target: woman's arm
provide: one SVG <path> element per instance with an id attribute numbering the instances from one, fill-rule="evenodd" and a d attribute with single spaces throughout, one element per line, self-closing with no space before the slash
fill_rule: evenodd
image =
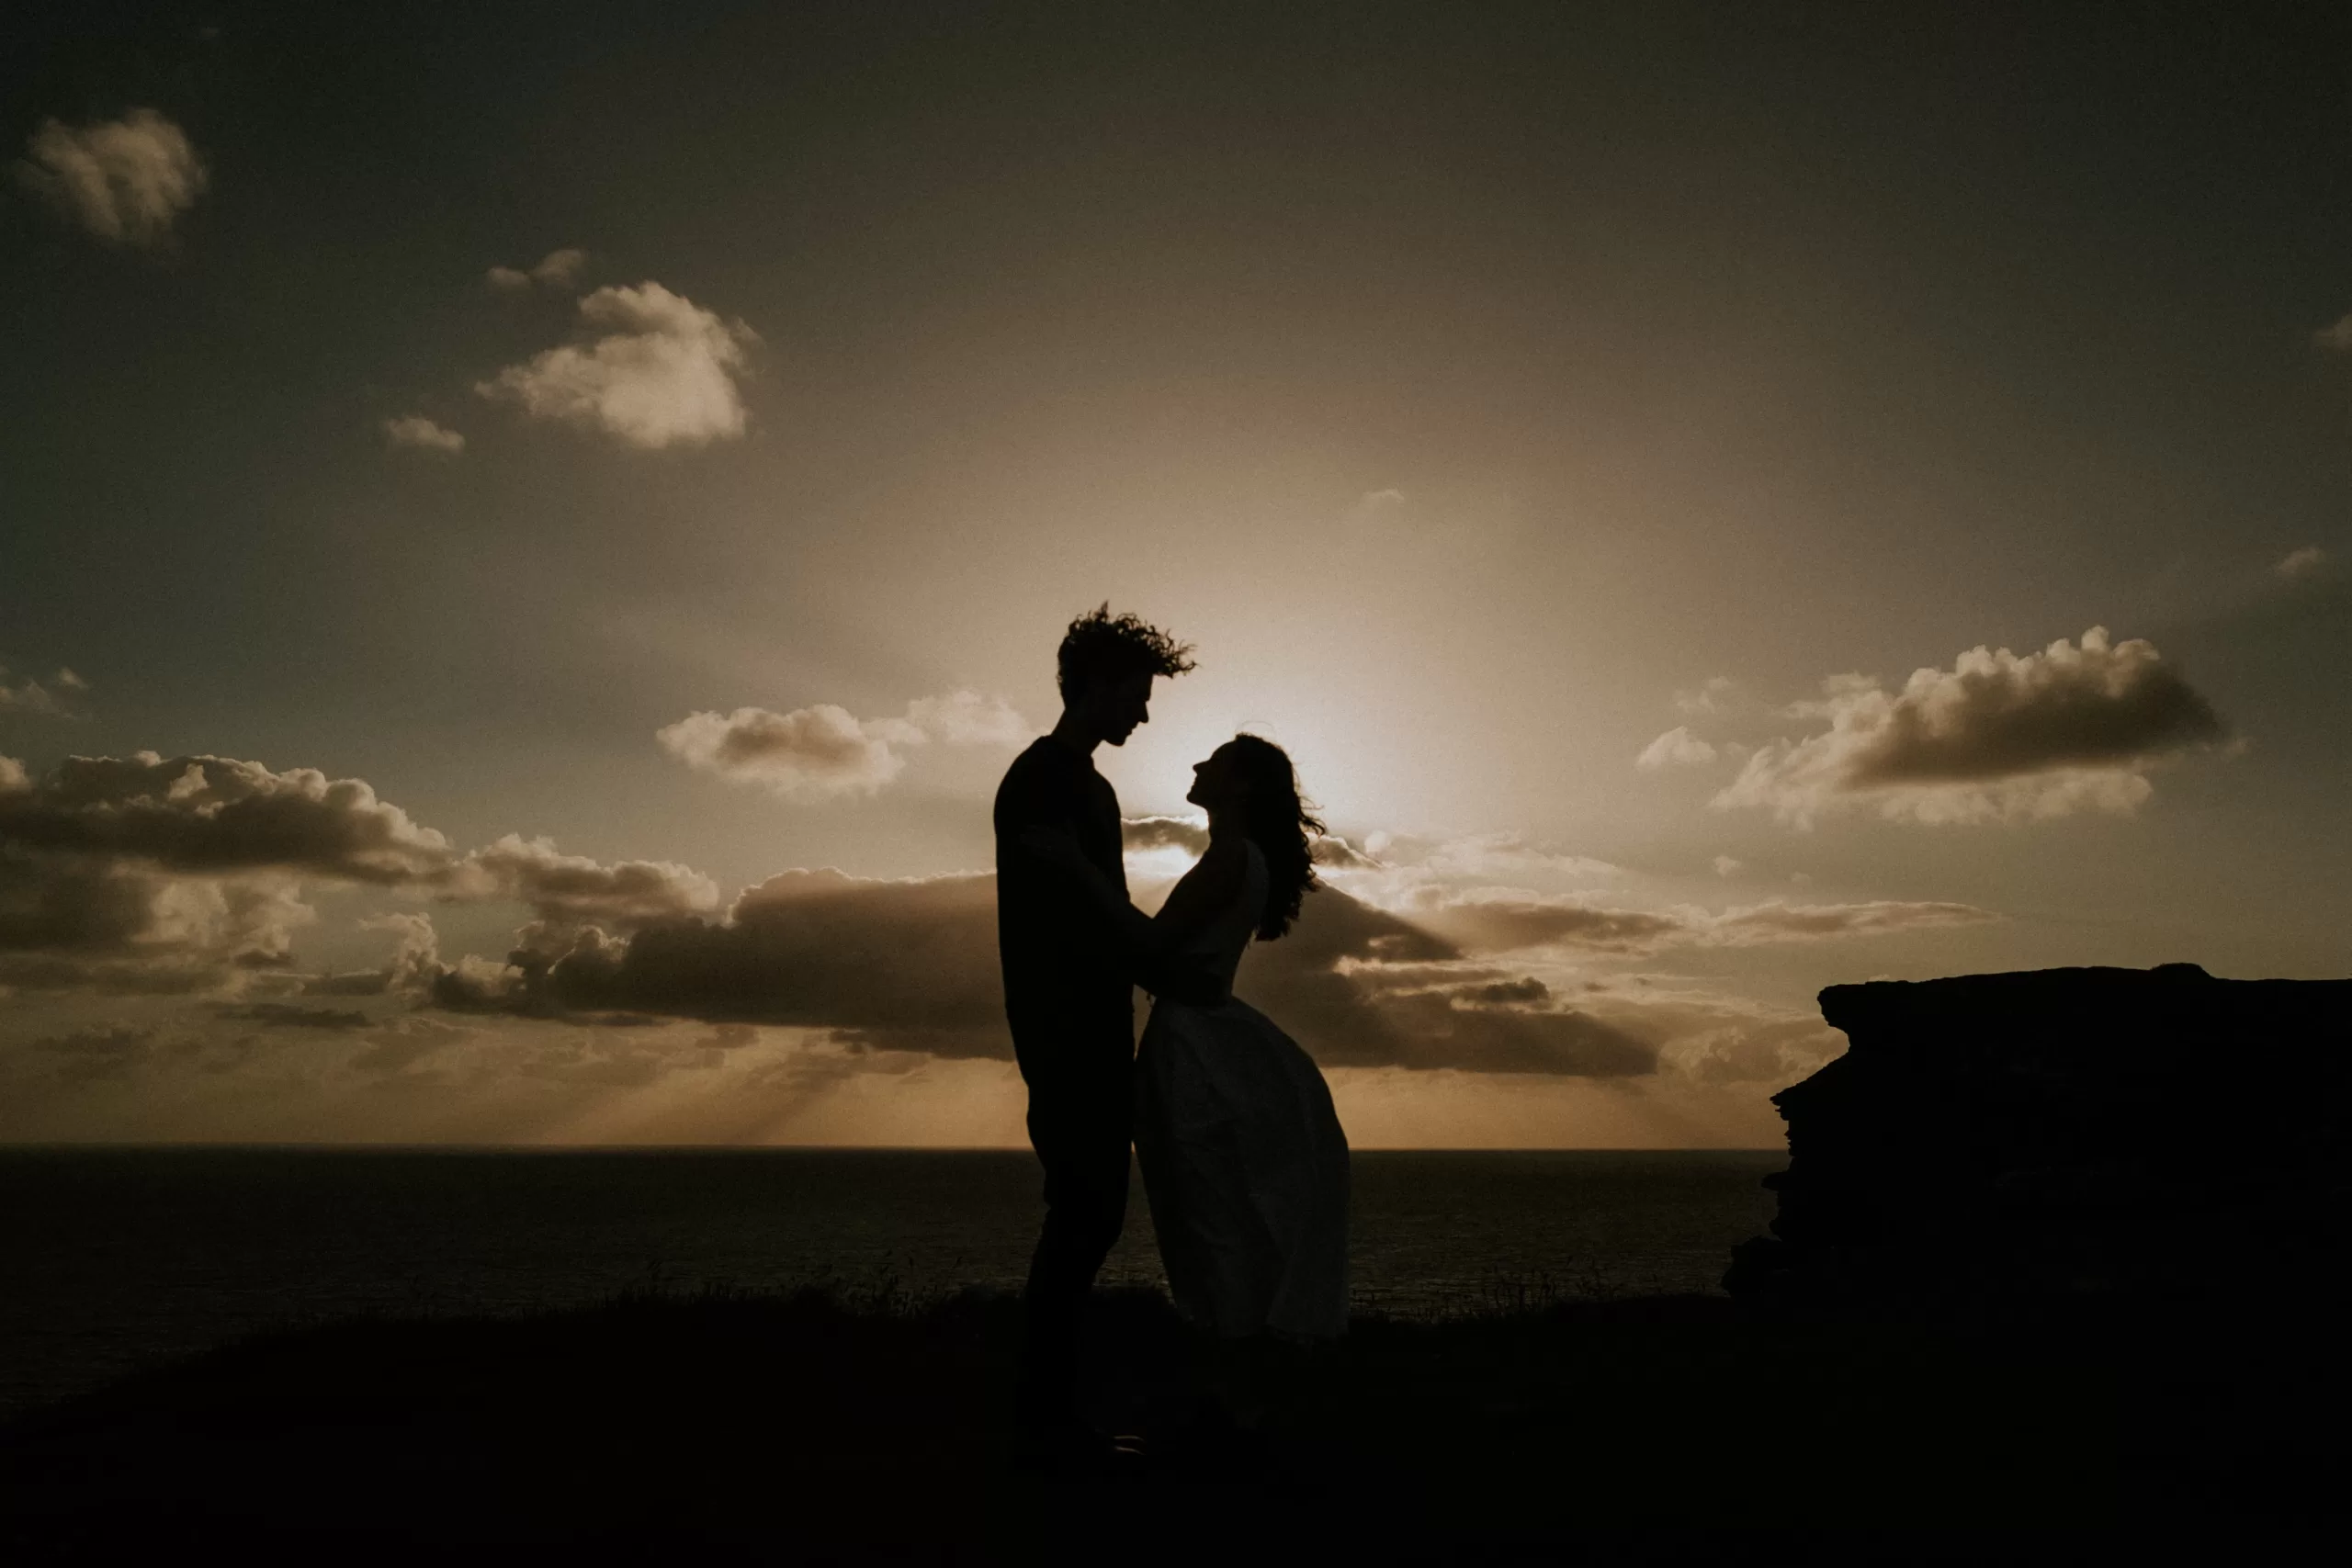
<path id="1" fill-rule="evenodd" d="M 1212 840 L 1202 857 L 1178 882 L 1153 919 L 1154 927 L 1172 947 L 1182 947 L 1208 927 L 1240 896 L 1249 873 L 1246 842 L 1238 837 Z"/>

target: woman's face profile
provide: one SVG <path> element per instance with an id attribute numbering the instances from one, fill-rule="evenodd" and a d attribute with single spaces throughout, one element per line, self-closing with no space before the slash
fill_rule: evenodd
<path id="1" fill-rule="evenodd" d="M 1193 767 L 1194 779 L 1185 799 L 1212 811 L 1238 805 L 1247 796 L 1247 787 L 1232 747 L 1220 748 Z"/>

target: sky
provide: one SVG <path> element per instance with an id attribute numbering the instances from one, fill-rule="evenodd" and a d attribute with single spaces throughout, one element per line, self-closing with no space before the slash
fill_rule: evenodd
<path id="1" fill-rule="evenodd" d="M 1778 1143 L 1770 1096 L 1843 1048 L 1813 1000 L 1825 985 L 2021 968 L 2189 962 L 2233 977 L 2351 974 L 2352 590 L 2352 26 L 2317 7 L 714 6 L 72 6 L 13 12 L 0 80 L 0 1137 L 5 1140 L 1019 1145 L 1023 1101 L 996 992 L 989 800 L 1005 764 L 1057 716 L 1053 649 L 1069 618 L 1104 602 L 1195 644 L 1199 670 L 1158 688 L 1149 726 L 1098 760 L 1128 814 L 1132 881 L 1149 901 L 1198 851 L 1188 765 L 1241 728 L 1283 743 L 1334 832 L 1298 931 L 1247 957 L 1238 987 L 1317 1056 L 1357 1146 L 1724 1147 Z"/>

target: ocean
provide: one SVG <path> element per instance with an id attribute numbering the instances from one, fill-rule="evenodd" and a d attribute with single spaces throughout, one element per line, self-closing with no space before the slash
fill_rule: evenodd
<path id="1" fill-rule="evenodd" d="M 0 1417 L 268 1327 L 357 1314 L 525 1311 L 597 1302 L 635 1288 L 782 1290 L 813 1283 L 927 1297 L 969 1286 L 1017 1290 L 1040 1215 L 1036 1166 L 1027 1152 L 763 1149 L 555 1150 L 84 1147 L 0 1150 Z M 1591 1296 L 1713 1291 L 1736 1243 L 1764 1229 L 1773 1205 L 1759 1179 L 1786 1163 L 1781 1152 L 1365 1152 L 1354 1156 L 1353 1289 L 1359 1307 L 1413 1316 L 1441 1315 L 1548 1294 Z M 1162 1280 L 1139 1182 L 1108 1280 L 1155 1284 Z"/>

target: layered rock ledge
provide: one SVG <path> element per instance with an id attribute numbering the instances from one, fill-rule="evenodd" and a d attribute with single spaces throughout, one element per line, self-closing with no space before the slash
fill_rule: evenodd
<path id="1" fill-rule="evenodd" d="M 2346 1239 L 2352 1125 L 2345 1102 L 2352 1074 L 2352 981 L 2223 980 L 2185 963 L 2151 969 L 2077 968 L 1831 987 L 1819 995 L 1824 1018 L 1849 1037 L 1848 1053 L 1773 1098 L 1788 1127 L 1791 1165 L 1765 1182 L 1780 1195 L 1772 1233 L 1737 1247 L 1724 1287 L 1744 1302 L 1794 1304 L 1922 1304 L 2157 1292 L 2309 1291 L 2332 1273 Z"/>

